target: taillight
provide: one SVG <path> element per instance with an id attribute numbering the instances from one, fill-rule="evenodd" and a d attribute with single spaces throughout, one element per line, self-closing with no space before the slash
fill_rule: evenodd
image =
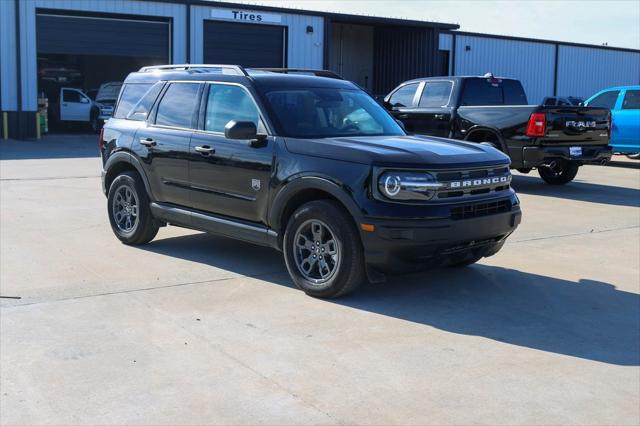
<path id="1" fill-rule="evenodd" d="M 102 151 L 104 147 L 103 135 L 104 129 L 105 128 L 101 128 L 99 134 L 99 150 Z"/>
<path id="2" fill-rule="evenodd" d="M 546 132 L 546 117 L 545 113 L 536 112 L 531 114 L 526 131 L 526 135 L 530 137 L 541 137 L 545 136 Z"/>

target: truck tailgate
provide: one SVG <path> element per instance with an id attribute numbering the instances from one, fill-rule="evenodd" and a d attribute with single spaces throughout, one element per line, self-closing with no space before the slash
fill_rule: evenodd
<path id="1" fill-rule="evenodd" d="M 539 112 L 544 112 L 546 115 L 546 121 L 547 125 L 545 137 L 539 139 L 539 143 L 543 145 L 570 145 L 574 146 L 597 145 L 608 145 L 609 139 L 610 113 L 608 109 L 573 106 L 564 107 L 552 106 L 547 107 L 541 106 Z"/>

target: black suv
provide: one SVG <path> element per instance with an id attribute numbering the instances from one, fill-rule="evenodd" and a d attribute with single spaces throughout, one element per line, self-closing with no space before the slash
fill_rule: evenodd
<path id="1" fill-rule="evenodd" d="M 406 272 L 433 265 L 464 266 L 496 253 L 520 222 L 519 200 L 510 186 L 509 157 L 489 146 L 431 137 L 410 136 L 375 100 L 352 83 L 335 78 L 251 69 L 227 65 L 176 65 L 144 68 L 126 77 L 112 120 L 105 124 L 100 139 L 103 168 L 103 190 L 108 196 L 108 215 L 115 235 L 126 244 L 143 244 L 152 240 L 161 226 L 169 224 L 220 234 L 281 250 L 294 283 L 311 296 L 334 297 L 349 293 L 364 281 L 383 282 L 386 272 Z"/>

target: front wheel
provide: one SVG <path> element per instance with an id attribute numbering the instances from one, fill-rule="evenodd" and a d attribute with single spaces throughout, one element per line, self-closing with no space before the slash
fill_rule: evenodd
<path id="1" fill-rule="evenodd" d="M 93 111 L 92 113 L 91 111 L 90 117 L 89 126 L 92 132 L 97 133 L 100 131 L 100 123 L 99 121 L 97 112 Z"/>
<path id="2" fill-rule="evenodd" d="M 312 297 L 331 298 L 345 295 L 353 291 L 365 281 L 365 274 L 363 249 L 352 218 L 338 203 L 328 200 L 320 200 L 307 203 L 296 210 L 287 224 L 283 244 L 286 266 L 296 286 Z"/>
<path id="3" fill-rule="evenodd" d="M 564 160 L 557 160 L 552 162 L 549 166 L 539 167 L 538 172 L 540 176 L 546 183 L 554 185 L 563 185 L 572 181 L 576 176 L 580 166 L 578 163 Z"/>

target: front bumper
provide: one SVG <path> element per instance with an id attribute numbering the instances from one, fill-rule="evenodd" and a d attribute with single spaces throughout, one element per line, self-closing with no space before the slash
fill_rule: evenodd
<path id="1" fill-rule="evenodd" d="M 584 164 L 593 163 L 603 163 L 609 161 L 612 155 L 612 148 L 607 145 L 598 145 L 588 146 L 581 146 L 582 150 L 582 154 L 578 156 L 570 155 L 570 146 L 532 146 L 523 148 L 523 168 L 530 168 L 537 167 L 552 160 L 561 159 L 569 161 L 576 161 Z"/>
<path id="2" fill-rule="evenodd" d="M 494 254 L 501 248 L 507 238 L 517 227 L 521 220 L 521 212 L 516 196 L 506 200 L 509 204 L 508 208 L 496 213 L 489 213 L 475 217 L 461 218 L 428 219 L 399 220 L 395 219 L 364 219 L 365 223 L 375 225 L 375 232 L 360 231 L 365 253 L 365 261 L 368 266 L 382 272 L 408 272 L 446 263 L 453 256 L 468 254 L 487 256 Z"/>

